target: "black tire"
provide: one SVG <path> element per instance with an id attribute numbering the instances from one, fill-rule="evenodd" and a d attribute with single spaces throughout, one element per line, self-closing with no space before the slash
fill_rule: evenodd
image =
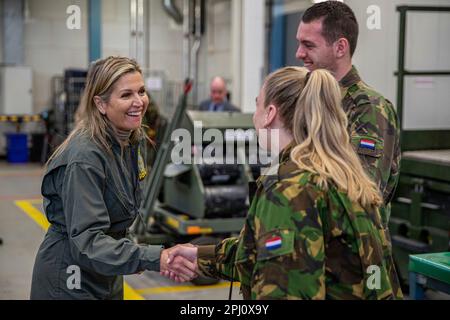
<path id="1" fill-rule="evenodd" d="M 194 245 L 214 245 L 218 244 L 221 240 L 222 239 L 208 236 L 202 236 L 191 241 L 190 243 Z M 199 286 L 205 286 L 217 284 L 220 280 L 218 279 L 208 277 L 200 276 L 195 279 L 191 281 L 194 285 Z"/>

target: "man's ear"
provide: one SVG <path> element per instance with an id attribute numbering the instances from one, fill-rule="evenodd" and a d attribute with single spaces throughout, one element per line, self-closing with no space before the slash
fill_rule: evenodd
<path id="1" fill-rule="evenodd" d="M 350 54 L 350 45 L 347 39 L 345 38 L 339 38 L 334 44 L 334 49 L 336 58 L 343 58 L 347 53 Z"/>
<path id="2" fill-rule="evenodd" d="M 106 115 L 106 111 L 104 102 L 103 101 L 100 97 L 96 96 L 94 98 L 94 102 L 99 111 L 102 115 Z"/>
<path id="3" fill-rule="evenodd" d="M 278 110 L 275 106 L 271 104 L 266 109 L 266 113 L 265 117 L 264 126 L 266 128 L 270 127 L 274 122 L 278 114 Z"/>

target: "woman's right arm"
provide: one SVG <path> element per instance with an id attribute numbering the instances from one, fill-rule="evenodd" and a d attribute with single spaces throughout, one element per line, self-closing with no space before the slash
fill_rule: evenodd
<path id="1" fill-rule="evenodd" d="M 106 234 L 111 227 L 110 218 L 102 195 L 105 189 L 105 176 L 103 171 L 90 164 L 82 163 L 74 163 L 66 168 L 62 189 L 62 199 L 72 258 L 83 267 L 105 276 L 124 275 L 135 274 L 146 270 L 159 271 L 162 246 L 140 246 L 125 238 L 116 240 Z"/>

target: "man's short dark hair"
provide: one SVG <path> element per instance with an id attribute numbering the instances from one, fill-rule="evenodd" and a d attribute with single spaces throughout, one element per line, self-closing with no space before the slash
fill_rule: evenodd
<path id="1" fill-rule="evenodd" d="M 302 22 L 306 23 L 310 23 L 317 20 L 322 20 L 322 35 L 330 45 L 340 38 L 346 38 L 350 45 L 350 52 L 353 57 L 357 44 L 359 32 L 359 27 L 354 13 L 348 5 L 338 1 L 326 1 L 314 5 L 306 10 L 302 18 Z"/>

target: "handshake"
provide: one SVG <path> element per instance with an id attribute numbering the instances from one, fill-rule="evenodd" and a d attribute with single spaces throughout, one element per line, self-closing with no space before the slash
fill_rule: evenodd
<path id="1" fill-rule="evenodd" d="M 183 245 L 178 245 L 162 251 L 160 261 L 160 274 L 170 279 L 179 283 L 190 282 L 198 276 L 198 271 L 197 258 L 198 248 L 191 244 L 185 244 Z"/>

